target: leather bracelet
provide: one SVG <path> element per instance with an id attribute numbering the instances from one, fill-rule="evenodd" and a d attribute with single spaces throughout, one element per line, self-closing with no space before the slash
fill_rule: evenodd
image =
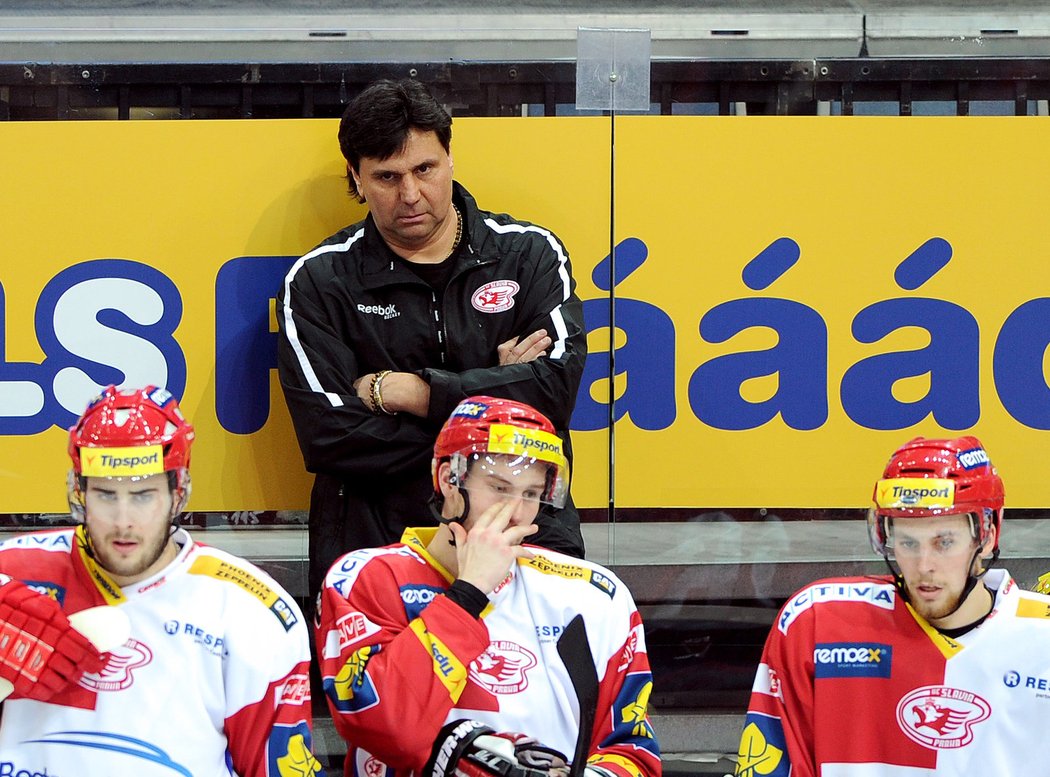
<path id="1" fill-rule="evenodd" d="M 373 376 L 370 385 L 370 399 L 372 412 L 377 415 L 394 415 L 395 412 L 389 410 L 384 406 L 381 393 L 381 383 L 384 378 L 392 372 L 391 370 L 383 370 Z"/>

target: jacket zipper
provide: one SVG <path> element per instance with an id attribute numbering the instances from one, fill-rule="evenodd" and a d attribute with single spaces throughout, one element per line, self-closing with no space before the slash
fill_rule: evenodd
<path id="1" fill-rule="evenodd" d="M 439 348 L 440 364 L 443 368 L 447 361 L 445 344 L 447 339 L 443 317 L 441 313 L 439 301 L 435 291 L 431 290 L 432 298 L 432 309 L 436 328 L 436 332 Z"/>

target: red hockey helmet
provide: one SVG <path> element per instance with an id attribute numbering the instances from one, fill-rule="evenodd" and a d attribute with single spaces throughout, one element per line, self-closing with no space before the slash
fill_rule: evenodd
<path id="1" fill-rule="evenodd" d="M 447 460 L 451 462 L 453 482 L 462 485 L 471 463 L 488 454 L 504 454 L 512 457 L 525 468 L 539 464 L 546 468 L 545 487 L 539 500 L 559 508 L 564 506 L 569 484 L 569 468 L 562 442 L 551 423 L 543 414 L 526 404 L 512 400 L 481 396 L 475 396 L 462 401 L 455 409 L 440 431 L 435 444 L 432 471 L 435 493 L 441 495 L 438 473 L 440 464 Z"/>
<path id="2" fill-rule="evenodd" d="M 172 474 L 172 486 L 175 493 L 173 516 L 178 514 L 189 497 L 190 485 L 189 472 L 190 448 L 195 436 L 193 428 L 183 415 L 174 396 L 164 389 L 151 385 L 141 389 L 118 389 L 112 384 L 90 403 L 75 425 L 70 428 L 68 452 L 73 463 L 69 479 L 70 503 L 75 516 L 83 518 L 83 485 L 85 477 L 143 477 L 167 472 Z"/>
<path id="3" fill-rule="evenodd" d="M 926 517 L 966 513 L 972 515 L 972 534 L 980 546 L 989 538 L 993 525 L 996 531 L 993 549 L 997 548 L 1004 503 L 1003 484 L 980 441 L 974 435 L 951 439 L 937 439 L 915 438 L 898 449 L 889 460 L 882 477 L 875 485 L 873 496 L 874 506 L 869 516 L 869 527 L 872 546 L 879 554 L 886 555 L 891 536 L 889 519 Z"/>

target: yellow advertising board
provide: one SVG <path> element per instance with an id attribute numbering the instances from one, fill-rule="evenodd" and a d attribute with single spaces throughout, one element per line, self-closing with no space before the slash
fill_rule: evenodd
<path id="1" fill-rule="evenodd" d="M 1041 188 L 1050 168 L 1050 149 L 1039 121 L 1024 118 L 622 117 L 616 119 L 615 173 L 612 177 L 608 118 L 456 119 L 453 146 L 457 176 L 484 206 L 551 227 L 569 247 L 586 315 L 591 351 L 574 418 L 574 497 L 585 508 L 608 503 L 608 351 L 616 348 L 616 504 L 626 507 L 838 507 L 867 505 L 873 484 L 891 450 L 913 435 L 980 435 L 1006 480 L 1008 506 L 1050 506 L 1041 460 L 1050 424 L 1047 347 L 1050 338 L 1050 273 L 1045 267 Z M 0 157 L 9 182 L 0 193 L 5 230 L 0 270 L 0 512 L 48 512 L 64 509 L 65 427 L 104 383 L 165 383 L 196 425 L 194 510 L 302 509 L 310 486 L 276 379 L 272 297 L 290 261 L 365 212 L 347 193 L 332 120 L 244 121 L 11 123 L 0 126 Z M 609 290 L 615 291 L 615 328 L 609 327 Z"/>

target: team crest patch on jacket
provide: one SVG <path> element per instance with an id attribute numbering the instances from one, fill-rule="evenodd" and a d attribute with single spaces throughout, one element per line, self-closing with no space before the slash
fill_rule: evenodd
<path id="1" fill-rule="evenodd" d="M 470 664 L 469 673 L 472 680 L 494 694 L 510 694 L 522 692 L 528 685 L 527 671 L 537 665 L 537 659 L 530 651 L 511 641 L 498 640 L 491 642 L 487 650 Z"/>
<path id="2" fill-rule="evenodd" d="M 898 704 L 896 714 L 899 727 L 910 739 L 929 749 L 956 749 L 970 743 L 973 739 L 972 727 L 990 717 L 991 708 L 988 702 L 977 694 L 961 689 L 938 685 L 921 687 L 904 696 Z"/>
<path id="3" fill-rule="evenodd" d="M 483 313 L 499 313 L 511 309 L 514 305 L 514 297 L 520 289 L 519 284 L 509 279 L 489 282 L 478 288 L 471 297 L 471 302 L 474 308 Z"/>

